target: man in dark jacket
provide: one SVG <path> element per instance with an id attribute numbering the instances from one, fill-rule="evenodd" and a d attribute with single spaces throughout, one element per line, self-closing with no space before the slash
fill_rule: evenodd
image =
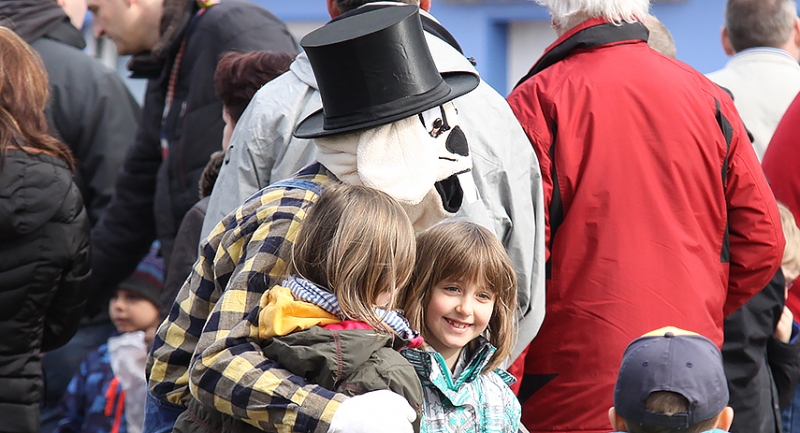
<path id="1" fill-rule="evenodd" d="M 94 26 L 98 35 L 106 35 L 114 41 L 119 53 L 135 55 L 129 66 L 134 76 L 149 79 L 143 112 L 143 121 L 117 181 L 115 194 L 109 209 L 93 232 L 93 290 L 109 290 L 133 270 L 156 237 L 160 240 L 167 269 L 175 236 L 183 216 L 196 202 L 198 180 L 211 154 L 220 148 L 223 131 L 222 106 L 214 94 L 213 75 L 221 54 L 230 51 L 249 51 L 256 50 L 297 52 L 297 45 L 283 23 L 266 10 L 248 1 L 236 0 L 197 2 L 193 0 L 141 0 L 134 2 L 119 0 L 91 0 L 87 3 L 94 16 Z"/>
<path id="2" fill-rule="evenodd" d="M 50 80 L 50 99 L 46 114 L 51 127 L 51 133 L 70 148 L 78 162 L 74 180 L 79 188 L 92 225 L 96 224 L 111 199 L 116 178 L 139 122 L 140 108 L 118 75 L 94 58 L 80 51 L 87 45 L 80 31 L 86 12 L 86 0 L 14 0 L 5 0 L 0 3 L 0 19 L 35 49 L 42 58 Z M 106 340 L 114 328 L 109 320 L 105 309 L 86 312 L 76 335 L 66 346 L 48 353 L 42 362 L 47 386 L 42 411 L 44 433 L 51 431 L 57 421 L 56 405 L 83 358 Z"/>
<path id="3" fill-rule="evenodd" d="M 116 177 L 139 122 L 140 112 L 139 106 L 117 74 L 94 58 L 80 51 L 87 47 L 80 30 L 85 14 L 85 0 L 63 0 L 68 15 L 55 0 L 5 0 L 0 3 L 0 19 L 36 50 L 42 58 L 50 80 L 51 92 L 47 115 L 54 135 L 69 146 L 79 163 L 76 180 L 82 194 L 92 225 L 96 223 L 111 200 Z"/>

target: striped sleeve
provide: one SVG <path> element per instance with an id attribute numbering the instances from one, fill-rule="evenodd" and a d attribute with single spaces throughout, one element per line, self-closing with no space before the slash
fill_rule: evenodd
<path id="1" fill-rule="evenodd" d="M 259 346 L 249 343 L 248 314 L 257 309 L 262 293 L 279 282 L 286 265 L 291 247 L 307 209 L 317 198 L 316 193 L 299 188 L 272 188 L 268 187 L 253 196 L 241 207 L 221 221 L 201 246 L 201 253 L 190 276 L 180 291 L 167 318 L 158 330 L 148 362 L 149 391 L 158 399 L 185 406 L 191 397 L 189 386 L 189 365 L 197 353 L 196 367 L 192 374 L 193 391 L 199 400 L 224 412 L 266 429 L 277 428 L 281 431 L 326 431 L 332 414 L 344 397 L 305 383 L 301 378 L 293 376 L 262 356 Z M 296 178 L 324 185 L 332 181 L 326 170 L 317 164 L 301 171 Z M 228 336 L 238 325 L 243 331 L 233 336 Z"/>
<path id="2" fill-rule="evenodd" d="M 230 238 L 223 241 L 215 262 L 228 256 L 239 257 L 236 267 L 230 275 L 225 291 L 214 307 L 198 342 L 195 359 L 190 370 L 190 388 L 193 396 L 203 403 L 267 431 L 313 431 L 326 432 L 333 414 L 345 397 L 304 381 L 279 367 L 277 363 L 264 357 L 260 347 L 257 343 L 259 302 L 264 292 L 279 282 L 284 273 L 287 259 L 309 205 L 317 196 L 310 190 L 279 190 L 262 196 L 262 204 L 255 213 L 256 218 L 228 231 Z"/>
<path id="3" fill-rule="evenodd" d="M 265 358 L 258 343 L 258 318 L 261 308 L 257 307 L 229 332 L 226 338 L 214 341 L 195 362 L 191 369 L 191 391 L 200 401 L 267 431 L 327 432 L 333 414 L 346 397 L 316 385 L 306 383 L 303 378 L 293 375 L 279 366 L 276 361 Z"/>
<path id="4" fill-rule="evenodd" d="M 214 255 L 220 245 L 227 217 L 202 244 L 200 257 L 195 264 L 191 274 L 179 292 L 168 316 L 158 329 L 147 362 L 148 383 L 150 393 L 160 400 L 180 405 L 186 405 L 190 396 L 188 386 L 188 368 L 206 320 L 221 295 L 224 284 L 214 277 Z M 235 262 L 238 258 L 227 256 L 227 262 Z"/>

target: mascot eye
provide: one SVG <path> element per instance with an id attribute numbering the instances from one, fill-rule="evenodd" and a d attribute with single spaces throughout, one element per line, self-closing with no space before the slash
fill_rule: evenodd
<path id="1" fill-rule="evenodd" d="M 438 118 L 433 121 L 432 125 L 432 129 L 429 134 L 434 138 L 436 138 L 442 134 L 450 129 L 449 125 L 448 125 L 440 118 Z"/>

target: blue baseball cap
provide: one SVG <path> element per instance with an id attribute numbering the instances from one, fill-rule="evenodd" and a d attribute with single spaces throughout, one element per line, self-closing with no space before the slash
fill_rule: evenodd
<path id="1" fill-rule="evenodd" d="M 729 393 L 720 351 L 712 341 L 698 334 L 672 327 L 667 327 L 648 333 L 634 341 L 625 349 L 614 392 L 614 406 L 617 413 L 626 420 L 646 425 L 674 428 L 684 428 L 715 417 L 728 405 Z M 648 411 L 646 407 L 647 398 L 655 391 L 667 391 L 676 393 L 686 398 L 690 404 L 687 411 L 670 415 Z"/>

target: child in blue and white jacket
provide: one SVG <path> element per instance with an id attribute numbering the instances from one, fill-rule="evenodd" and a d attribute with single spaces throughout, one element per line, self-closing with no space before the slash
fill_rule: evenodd
<path id="1" fill-rule="evenodd" d="M 163 260 L 157 256 L 157 244 L 138 266 L 133 274 L 120 285 L 109 302 L 109 315 L 117 330 L 106 343 L 88 355 L 69 384 L 66 392 L 59 403 L 60 421 L 53 433 L 142 433 L 146 384 L 144 369 L 148 346 L 152 340 L 157 326 L 160 322 L 159 305 L 160 296 L 163 286 Z"/>
<path id="2" fill-rule="evenodd" d="M 498 366 L 510 355 L 514 342 L 514 311 L 516 304 L 516 280 L 512 265 L 501 243 L 489 230 L 472 223 L 460 221 L 439 224 L 418 235 L 415 269 L 409 286 L 402 297 L 403 311 L 412 328 L 420 330 L 427 347 L 419 349 L 403 349 L 402 353 L 415 368 L 424 388 L 421 433 L 447 432 L 482 433 L 517 433 L 520 429 L 521 406 L 508 385 L 516 379 Z"/>

